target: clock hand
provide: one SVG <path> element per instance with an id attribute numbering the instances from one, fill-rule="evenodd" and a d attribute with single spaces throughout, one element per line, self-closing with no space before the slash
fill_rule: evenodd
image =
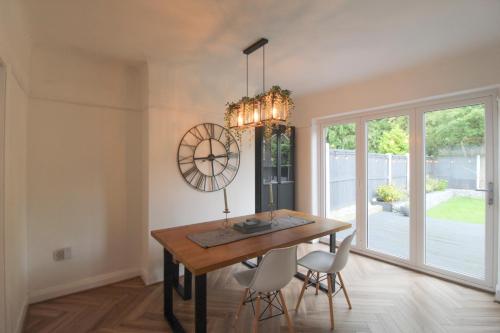
<path id="1" fill-rule="evenodd" d="M 195 160 L 210 160 L 218 158 L 227 157 L 227 155 L 221 155 L 210 157 L 210 154 L 209 156 L 203 157 L 197 157 L 192 159 Z"/>
<path id="2" fill-rule="evenodd" d="M 210 156 L 205 156 L 207 157 L 198 157 L 192 159 L 194 160 L 211 160 Z M 221 158 L 225 158 L 228 156 L 226 155 L 216 155 L 218 156 L 213 156 L 213 159 Z"/>
<path id="3" fill-rule="evenodd" d="M 214 165 L 214 160 L 212 157 L 210 160 L 211 164 L 212 174 L 212 176 L 215 176 Z M 212 140 L 213 139 L 209 138 L 210 150 L 210 155 L 208 156 L 213 156 L 212 145 Z"/>
<path id="4" fill-rule="evenodd" d="M 216 162 L 224 168 L 226 168 L 226 165 L 222 163 L 216 159 L 213 160 Z"/>

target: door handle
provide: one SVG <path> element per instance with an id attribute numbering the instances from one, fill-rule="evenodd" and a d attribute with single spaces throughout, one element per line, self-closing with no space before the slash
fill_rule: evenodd
<path id="1" fill-rule="evenodd" d="M 493 182 L 489 182 L 487 186 L 487 189 L 476 189 L 476 191 L 487 192 L 488 194 L 488 205 L 493 205 L 494 201 L 494 186 Z"/>

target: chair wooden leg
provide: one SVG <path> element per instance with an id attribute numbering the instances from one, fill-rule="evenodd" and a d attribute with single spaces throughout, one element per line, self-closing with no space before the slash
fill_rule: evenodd
<path id="1" fill-rule="evenodd" d="M 244 292 L 238 307 L 233 324 L 234 327 L 236 324 L 240 314 L 245 301 L 248 293 L 249 292 L 249 288 L 246 288 Z"/>
<path id="2" fill-rule="evenodd" d="M 285 300 L 281 290 L 278 291 L 278 292 L 282 305 L 285 316 L 287 321 L 289 332 L 292 333 L 294 332 L 294 330 L 292 322 L 288 312 Z"/>
<path id="3" fill-rule="evenodd" d="M 306 289 L 309 282 L 309 278 L 312 273 L 311 269 L 310 271 L 309 269 L 304 280 L 303 286 L 300 293 L 296 306 L 296 311 L 298 311 L 299 306 L 304 293 Z"/>
<path id="4" fill-rule="evenodd" d="M 255 311 L 255 313 L 253 321 L 253 333 L 257 333 L 258 332 L 258 328 L 260 313 L 260 303 L 261 297 L 260 293 L 259 293 L 256 298 Z"/>
<path id="5" fill-rule="evenodd" d="M 329 303 L 330 317 L 331 325 L 331 329 L 334 330 L 334 316 L 333 307 L 332 294 L 333 290 L 332 285 L 332 275 L 330 274 L 327 275 L 328 289 L 328 295 L 327 293 Z"/>
<path id="6" fill-rule="evenodd" d="M 319 281 L 320 276 L 320 272 L 317 272 L 316 279 L 316 288 L 315 295 L 318 295 L 320 282 Z"/>
<path id="7" fill-rule="evenodd" d="M 348 304 L 349 309 L 352 309 L 352 307 L 344 282 L 340 272 L 336 273 L 338 274 L 341 285 L 341 287 L 344 293 L 346 300 Z"/>

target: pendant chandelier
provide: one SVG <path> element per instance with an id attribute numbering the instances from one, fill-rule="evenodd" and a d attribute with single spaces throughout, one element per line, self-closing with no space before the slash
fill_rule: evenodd
<path id="1" fill-rule="evenodd" d="M 265 87 L 265 46 L 269 41 L 264 38 L 260 39 L 242 51 L 246 56 L 246 96 L 236 102 L 228 103 L 225 114 L 226 127 L 238 132 L 251 128 L 260 127 L 264 126 L 268 129 L 274 126 L 284 125 L 289 128 L 291 112 L 294 106 L 293 102 L 290 96 L 291 92 L 288 90 L 282 89 L 278 86 L 274 86 L 266 92 Z M 248 97 L 248 56 L 252 53 L 262 47 L 262 93 L 252 97 Z"/>

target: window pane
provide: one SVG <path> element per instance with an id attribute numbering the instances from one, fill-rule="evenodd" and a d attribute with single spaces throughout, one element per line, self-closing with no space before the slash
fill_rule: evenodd
<path id="1" fill-rule="evenodd" d="M 356 179 L 356 128 L 354 123 L 329 126 L 326 130 L 326 170 L 326 197 L 327 217 L 338 220 L 351 223 L 355 229 L 356 223 L 356 188 L 357 184 Z M 341 240 L 351 233 L 354 229 L 350 229 L 337 233 L 337 240 Z"/>
<path id="2" fill-rule="evenodd" d="M 409 214 L 410 210 L 409 197 L 409 134 L 408 127 L 409 121 L 407 116 L 400 116 L 367 121 L 367 184 L 368 248 L 380 252 L 405 259 L 409 258 Z"/>
<path id="3" fill-rule="evenodd" d="M 425 113 L 425 150 L 426 156 L 425 177 L 426 199 L 425 242 L 425 256 L 426 264 L 450 271 L 480 278 L 485 278 L 485 192 L 475 190 L 487 188 L 485 176 L 485 164 L 487 156 L 485 154 L 485 105 L 472 105 L 462 107 Z"/>
<path id="4" fill-rule="evenodd" d="M 286 132 L 280 135 L 280 142 L 281 162 L 280 166 L 281 170 L 280 169 L 281 182 L 293 181 L 293 166 L 292 162 L 293 160 L 291 142 L 289 135 Z"/>
<path id="5" fill-rule="evenodd" d="M 266 184 L 273 183 L 277 183 L 278 179 L 277 178 L 277 155 L 278 149 L 277 142 L 278 142 L 276 133 L 268 139 L 264 138 L 263 143 L 263 162 L 262 160 L 263 168 L 263 183 Z"/>

